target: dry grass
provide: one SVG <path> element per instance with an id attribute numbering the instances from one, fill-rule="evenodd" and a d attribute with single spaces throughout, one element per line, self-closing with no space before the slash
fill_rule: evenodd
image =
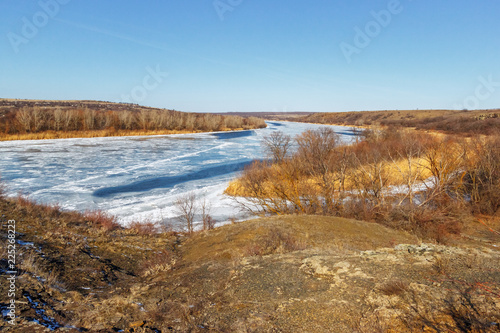
<path id="1" fill-rule="evenodd" d="M 75 323 L 78 327 L 83 327 L 87 329 L 97 330 L 116 326 L 125 315 L 130 321 L 134 321 L 135 318 L 139 318 L 141 313 L 139 306 L 128 297 L 117 295 L 100 302 L 89 297 L 84 301 L 87 303 L 88 311 L 81 315 L 79 321 Z M 95 325 L 98 323 L 99 327 Z"/>
<path id="2" fill-rule="evenodd" d="M 379 287 L 380 293 L 381 291 L 384 295 L 391 296 L 396 295 L 400 295 L 406 291 L 407 291 L 409 287 L 408 283 L 400 280 L 389 280 Z"/>
<path id="3" fill-rule="evenodd" d="M 175 265 L 177 260 L 171 251 L 161 251 L 156 253 L 155 253 L 147 260 L 143 262 L 142 267 L 142 276 L 146 277 L 158 274 L 162 272 L 166 272 L 172 270 Z"/>
<path id="4" fill-rule="evenodd" d="M 20 263 L 19 267 L 23 270 L 23 274 L 28 274 L 36 279 L 41 279 L 43 282 L 45 287 L 59 289 L 64 287 L 60 280 L 59 281 L 60 276 L 58 272 L 54 269 L 49 269 L 47 266 L 44 258 L 40 258 L 39 255 L 32 251 L 24 252 L 25 253 L 20 254 L 19 259 Z"/>
<path id="5" fill-rule="evenodd" d="M 101 331 L 121 330 L 133 332 L 176 331 L 204 331 L 231 332 L 240 331 L 335 332 L 356 331 L 361 332 L 386 331 L 391 328 L 399 332 L 411 331 L 395 324 L 395 320 L 407 319 L 415 332 L 425 324 L 413 309 L 427 308 L 440 315 L 426 319 L 447 320 L 477 318 L 483 322 L 496 317 L 490 299 L 482 300 L 488 289 L 498 294 L 498 267 L 494 266 L 497 256 L 494 252 L 473 251 L 478 257 L 468 257 L 463 248 L 439 247 L 444 260 L 439 264 L 428 257 L 430 252 L 422 255 L 393 249 L 395 244 L 420 244 L 419 240 L 405 232 L 390 229 L 378 224 L 324 216 L 290 216 L 266 218 L 228 225 L 213 230 L 195 233 L 191 237 L 181 234 L 166 235 L 145 230 L 119 229 L 107 231 L 79 214 L 62 212 L 55 218 L 30 213 L 26 207 L 35 211 L 37 207 L 22 200 L 23 208 L 12 201 L 0 201 L 0 208 L 19 221 L 18 227 L 24 241 L 35 244 L 22 246 L 26 254 L 19 260 L 26 272 L 18 281 L 20 290 L 29 295 L 48 316 L 60 315 L 56 321 L 80 330 Z M 446 298 L 451 279 L 464 281 L 463 287 L 475 286 L 472 301 L 479 314 L 472 318 L 460 306 L 467 298 Z M 42 320 L 36 311 L 22 304 L 27 300 L 20 296 L 20 317 Z M 431 290 L 428 294 L 420 292 L 414 301 L 411 297 L 416 290 Z M 497 228 L 496 221 L 486 220 L 487 224 Z M 377 282 L 385 276 L 391 276 L 386 283 Z M 31 322 L 25 331 L 30 332 L 34 326 Z M 441 265 L 442 275 L 434 266 Z M 358 321 L 358 313 L 366 314 Z M 57 287 L 62 281 L 65 290 Z M 315 268 L 311 274 L 307 267 Z M 448 299 L 453 306 L 446 306 Z"/>
<path id="6" fill-rule="evenodd" d="M 410 170 L 408 161 L 399 159 L 394 161 L 383 161 L 381 167 L 384 178 L 387 178 L 386 186 L 401 186 L 406 185 L 407 178 L 412 178 L 417 182 L 421 182 L 427 179 L 432 175 L 429 169 L 429 162 L 422 157 L 410 159 L 414 169 Z M 242 183 L 241 179 L 236 179 L 230 182 L 224 193 L 231 196 L 244 197 L 250 197 L 253 195 Z M 357 189 L 356 175 L 362 174 L 366 171 L 361 167 L 350 170 L 351 177 L 346 179 L 344 184 L 346 191 L 352 191 Z M 317 177 L 308 177 L 300 181 L 306 183 L 306 187 L 313 190 L 313 192 L 320 193 L 320 184 L 322 180 Z M 263 184 L 263 193 L 265 197 L 272 197 L 276 196 L 273 189 L 274 185 L 273 181 L 269 180 Z M 340 187 L 339 177 L 337 173 L 332 173 L 327 177 L 334 180 L 331 183 L 333 187 L 338 188 Z M 292 184 L 289 184 L 285 191 L 290 192 Z M 275 166 L 270 167 L 275 169 Z"/>
<path id="7" fill-rule="evenodd" d="M 149 222 L 142 222 L 144 223 L 138 222 L 132 222 L 128 227 L 129 229 L 134 231 L 135 232 L 140 235 L 152 235 L 157 234 L 160 230 L 160 228 L 157 223 Z"/>
<path id="8" fill-rule="evenodd" d="M 287 231 L 273 226 L 266 235 L 262 236 L 253 243 L 247 247 L 245 251 L 248 256 L 260 256 L 272 254 L 282 254 L 306 249 L 307 245 L 304 241 L 299 241 Z"/>
<path id="9" fill-rule="evenodd" d="M 405 232 L 390 229 L 379 224 L 362 222 L 343 218 L 320 216 L 285 216 L 253 220 L 231 225 L 222 226 L 212 230 L 209 234 L 203 233 L 196 234 L 185 242 L 181 250 L 184 261 L 195 262 L 225 257 L 224 253 L 233 253 L 228 259 L 241 258 L 252 254 L 259 255 L 266 252 L 267 244 L 274 252 L 281 246 L 292 251 L 301 250 L 305 248 L 327 249 L 336 250 L 340 248 L 344 251 L 367 250 L 379 247 L 388 247 L 401 243 L 417 244 L 418 239 Z M 256 253 L 252 253 L 252 248 L 256 250 Z"/>

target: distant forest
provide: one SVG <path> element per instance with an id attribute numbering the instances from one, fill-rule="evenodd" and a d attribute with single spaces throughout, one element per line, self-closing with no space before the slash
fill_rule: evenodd
<path id="1" fill-rule="evenodd" d="M 172 110 L 142 107 L 134 104 L 121 104 L 102 102 L 88 102 L 84 101 L 74 102 L 24 101 L 0 100 L 0 132 L 3 136 L 49 132 L 57 132 L 106 131 L 110 133 L 136 131 L 142 132 L 161 131 L 218 131 L 260 128 L 266 127 L 264 120 L 254 117 L 245 118 L 233 115 L 224 116 L 220 115 L 196 113 L 189 113 Z"/>

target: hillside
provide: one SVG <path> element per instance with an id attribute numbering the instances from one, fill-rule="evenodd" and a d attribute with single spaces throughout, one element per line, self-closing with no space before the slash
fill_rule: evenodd
<path id="1" fill-rule="evenodd" d="M 427 333 L 454 330 L 464 324 L 478 332 L 497 331 L 500 309 L 499 237 L 477 221 L 471 221 L 462 235 L 450 240 L 448 245 L 424 244 L 414 236 L 376 224 L 334 217 L 294 216 L 266 218 L 225 226 L 191 236 L 165 231 L 156 234 L 147 226 L 124 229 L 114 225 L 101 214 L 62 213 L 48 206 L 38 206 L 21 199 L 7 201 L 2 199 L 0 203 L 1 220 L 2 258 L 6 258 L 7 219 L 16 219 L 18 271 L 16 304 L 17 318 L 15 328 L 3 320 L 0 325 L 5 332 L 42 332 L 49 328 L 57 332 L 339 332 L 410 332 L 426 328 Z M 1 276 L 6 279 L 7 260 L 1 259 Z M 499 228 L 498 220 L 487 220 L 491 227 Z M 7 295 L 7 284 L 2 283 L 0 293 Z M 7 309 L 7 300 L 2 298 L 2 311 Z"/>
<path id="2" fill-rule="evenodd" d="M 233 130 L 262 128 L 266 126 L 263 120 L 255 117 L 244 117 L 229 115 L 223 116 L 219 115 L 196 113 L 189 113 L 172 110 L 145 107 L 135 104 L 102 102 L 98 101 L 47 101 L 0 99 L 0 140 L 39 139 L 78 137 L 89 137 L 166 134 Z"/>
<path id="3" fill-rule="evenodd" d="M 492 110 L 476 110 L 470 111 L 464 110 L 460 111 L 450 110 L 405 110 L 383 111 L 368 111 L 328 113 L 317 113 L 301 116 L 294 115 L 293 121 L 350 126 L 369 126 L 373 125 L 392 126 L 400 126 L 426 130 L 435 130 L 450 133 L 462 133 L 470 135 L 478 133 L 485 134 L 491 134 L 500 130 L 500 109 Z M 270 116 L 269 119 L 278 120 L 291 120 L 286 114 L 281 115 L 276 114 Z"/>

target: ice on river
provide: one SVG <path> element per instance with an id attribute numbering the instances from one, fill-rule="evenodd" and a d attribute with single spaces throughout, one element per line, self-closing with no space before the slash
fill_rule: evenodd
<path id="1" fill-rule="evenodd" d="M 210 205 L 212 217 L 220 224 L 232 218 L 240 219 L 248 218 L 231 199 L 223 194 L 230 180 L 234 179 L 243 168 L 253 160 L 264 158 L 261 142 L 264 136 L 279 129 L 293 137 L 307 129 L 322 127 L 318 125 L 286 122 L 268 122 L 268 128 L 264 129 L 236 132 L 137 137 L 119 137 L 0 142 L 0 171 L 2 180 L 6 183 L 9 195 L 23 194 L 38 202 L 56 204 L 67 210 L 104 210 L 118 217 L 119 221 L 125 225 L 133 221 L 164 221 L 175 223 L 177 215 L 173 206 L 176 199 L 193 191 L 201 201 L 204 197 Z M 344 127 L 333 127 L 347 142 L 354 137 L 352 131 Z"/>

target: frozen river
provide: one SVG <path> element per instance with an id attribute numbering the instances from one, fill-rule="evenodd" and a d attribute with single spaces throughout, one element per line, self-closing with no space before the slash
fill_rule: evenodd
<path id="1" fill-rule="evenodd" d="M 223 223 L 232 218 L 241 219 L 246 217 L 223 192 L 230 180 L 235 178 L 245 165 L 256 159 L 263 159 L 262 138 L 279 129 L 293 137 L 307 129 L 322 127 L 321 125 L 281 122 L 268 122 L 268 128 L 241 132 L 140 137 L 122 137 L 0 142 L 0 173 L 10 195 L 21 193 L 38 202 L 56 204 L 64 209 L 81 211 L 100 209 L 117 216 L 122 225 L 134 221 L 162 221 L 176 223 L 174 203 L 177 198 L 193 191 L 201 201 L 204 197 L 211 206 L 211 214 L 218 223 Z M 353 138 L 352 132 L 346 127 L 333 127 L 347 142 Z"/>

